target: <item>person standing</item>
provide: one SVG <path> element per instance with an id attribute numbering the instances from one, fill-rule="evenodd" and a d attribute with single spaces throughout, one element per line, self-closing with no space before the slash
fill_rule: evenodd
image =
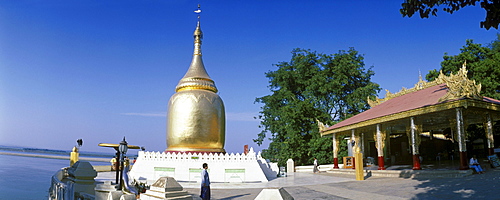
<path id="1" fill-rule="evenodd" d="M 203 166 L 203 169 L 201 173 L 201 191 L 200 198 L 202 198 L 204 200 L 209 200 L 211 196 L 210 187 L 210 182 L 209 175 L 207 169 L 208 169 L 208 165 L 207 163 L 203 163 L 202 168 Z"/>
<path id="2" fill-rule="evenodd" d="M 318 163 L 316 158 L 314 158 L 314 164 L 313 173 L 317 173 L 318 172 L 319 174 Z"/>

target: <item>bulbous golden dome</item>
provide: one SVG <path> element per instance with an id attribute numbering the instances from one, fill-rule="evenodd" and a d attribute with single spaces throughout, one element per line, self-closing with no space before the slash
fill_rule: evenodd
<path id="1" fill-rule="evenodd" d="M 188 70 L 184 76 L 179 82 L 175 89 L 176 93 L 170 98 L 167 119 L 167 147 L 166 151 L 173 152 L 225 152 L 224 148 L 225 138 L 225 114 L 224 105 L 222 100 L 217 93 L 217 89 L 214 82 L 209 76 L 205 68 L 202 60 L 201 43 L 203 36 L 200 25 L 199 19 L 197 26 L 194 32 L 194 51 L 192 61 Z"/>

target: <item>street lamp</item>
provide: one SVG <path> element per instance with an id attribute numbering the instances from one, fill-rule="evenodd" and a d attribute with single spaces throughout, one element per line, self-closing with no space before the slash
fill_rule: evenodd
<path id="1" fill-rule="evenodd" d="M 119 186 L 121 190 L 121 185 L 118 184 L 122 181 L 120 181 L 120 161 L 123 161 L 125 157 L 124 154 L 126 154 L 128 149 L 140 149 L 140 147 L 135 145 L 128 145 L 128 144 L 125 140 L 125 136 L 122 141 L 118 144 L 106 143 L 99 143 L 98 146 L 107 147 L 112 147 L 116 152 L 116 158 L 114 164 L 116 172 L 116 179 L 117 189 Z M 123 166 L 122 169 L 124 169 Z"/>
<path id="2" fill-rule="evenodd" d="M 121 153 L 120 160 L 120 169 L 119 167 L 120 173 L 120 182 L 118 190 L 121 190 L 123 185 L 123 179 L 124 161 L 125 161 L 124 158 L 126 153 L 128 149 L 128 144 L 125 139 L 125 136 L 122 141 L 120 143 L 118 148 L 120 153 Z"/>
<path id="3" fill-rule="evenodd" d="M 124 153 L 125 155 L 128 149 L 128 144 L 125 139 L 125 136 L 121 142 L 120 141 L 119 149 L 120 153 L 124 155 Z"/>

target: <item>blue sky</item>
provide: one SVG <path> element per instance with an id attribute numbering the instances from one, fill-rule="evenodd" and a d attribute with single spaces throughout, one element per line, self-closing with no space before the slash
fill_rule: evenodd
<path id="1" fill-rule="evenodd" d="M 268 143 L 260 147 L 251 141 L 261 132 L 255 119 L 262 105 L 254 104 L 255 98 L 269 94 L 268 81 L 264 73 L 277 68 L 273 64 L 290 60 L 292 48 L 302 48 L 330 54 L 353 47 L 364 55 L 366 67 L 373 66 L 376 75 L 371 80 L 394 93 L 405 87 L 412 87 L 418 80 L 419 70 L 424 76 L 430 69 L 439 69 L 443 54 L 457 55 L 467 39 L 472 39 L 477 43 L 487 44 L 496 39 L 498 29 L 484 30 L 479 27 L 479 22 L 484 19 L 485 13 L 479 6 L 465 8 L 451 15 L 443 12 L 429 19 L 403 18 L 399 12 L 402 1 L 263 1 L 235 1 L 147 0 L 141 1 L 119 0 L 73 0 L 0 0 L 0 145 L 13 145 L 70 150 L 80 137 L 85 141 L 82 150 L 108 152 L 112 150 L 96 146 L 99 142 L 118 143 L 125 136 L 130 144 L 145 146 L 147 150 L 163 151 L 166 147 L 166 119 L 167 103 L 177 84 L 189 67 L 193 50 L 193 34 L 197 19 L 194 11 L 201 2 L 201 25 L 204 35 L 202 48 L 205 67 L 217 86 L 226 108 L 226 152 L 242 152 L 245 143 L 261 151 Z"/>

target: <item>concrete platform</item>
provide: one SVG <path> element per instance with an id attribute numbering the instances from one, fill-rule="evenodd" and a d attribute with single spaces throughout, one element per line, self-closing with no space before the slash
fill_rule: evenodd
<path id="1" fill-rule="evenodd" d="M 494 170 L 490 169 L 484 174 L 475 174 L 467 176 L 455 178 L 445 177 L 410 178 L 394 177 L 368 177 L 363 181 L 356 181 L 354 175 L 345 174 L 323 173 L 295 173 L 291 176 L 279 178 L 268 182 L 265 187 L 261 188 L 250 187 L 259 184 L 247 184 L 247 189 L 244 185 L 234 186 L 229 184 L 215 183 L 212 189 L 212 199 L 233 200 L 249 200 L 253 199 L 265 188 L 278 185 L 285 189 L 295 200 L 336 199 L 368 199 L 372 200 L 411 199 L 461 199 L 465 198 L 478 199 L 496 199 L 498 196 L 497 192 L 499 188 L 498 183 L 500 180 L 500 170 Z M 199 188 L 184 188 L 192 195 L 194 199 L 200 199 L 198 197 L 200 190 Z"/>
<path id="2" fill-rule="evenodd" d="M 387 170 L 376 170 L 372 168 L 366 168 L 365 181 L 355 181 L 354 169 L 344 169 L 334 170 L 328 166 L 320 166 L 321 173 L 312 174 L 312 166 L 302 166 L 300 172 L 289 173 L 287 177 L 278 177 L 266 183 L 259 182 L 249 183 L 211 183 L 212 199 L 221 199 L 226 200 L 230 199 L 239 200 L 255 199 L 264 188 L 283 188 L 295 199 L 395 199 L 448 199 L 471 198 L 495 199 L 499 188 L 498 183 L 500 179 L 500 170 L 486 167 L 486 174 L 472 174 L 472 170 L 455 170 L 454 166 L 437 168 L 423 164 L 424 170 L 409 170 L 407 165 L 390 166 Z M 199 199 L 200 184 L 196 182 L 179 182 L 194 199 Z M 113 180 L 114 172 L 100 172 L 96 180 Z M 450 175 L 457 173 L 461 175 Z"/>

